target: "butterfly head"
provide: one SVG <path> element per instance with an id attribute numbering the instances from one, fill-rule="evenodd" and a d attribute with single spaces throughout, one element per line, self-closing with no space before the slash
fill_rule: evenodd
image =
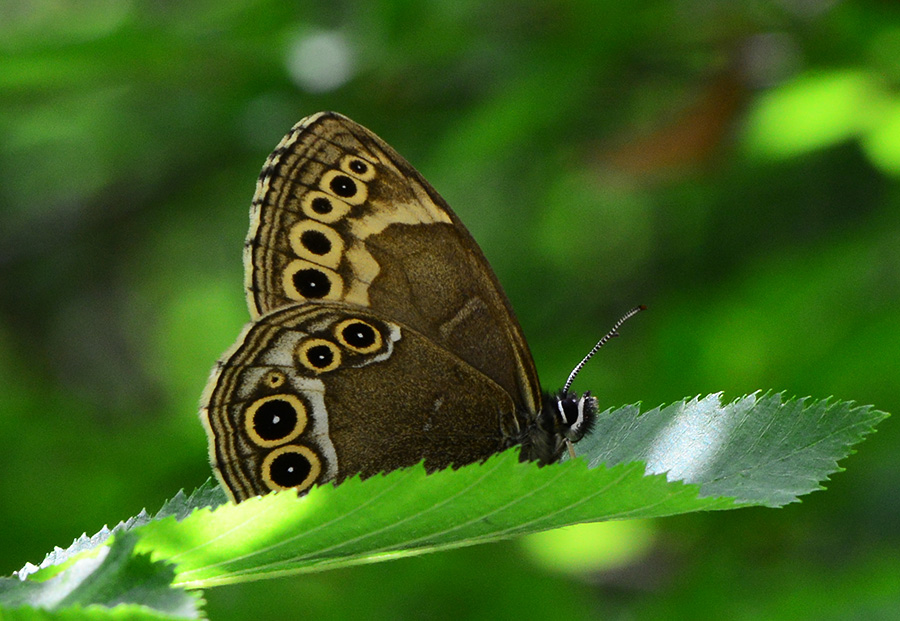
<path id="1" fill-rule="evenodd" d="M 598 402 L 589 391 L 580 396 L 573 392 L 560 391 L 556 394 L 545 396 L 545 408 L 552 408 L 556 411 L 546 413 L 552 414 L 558 434 L 566 440 L 572 443 L 578 442 L 593 429 L 596 421 Z"/>
<path id="2" fill-rule="evenodd" d="M 521 439 L 522 448 L 521 459 L 538 461 L 542 465 L 556 462 L 567 448 L 571 458 L 575 457 L 573 445 L 591 432 L 596 422 L 598 407 L 597 399 L 587 392 L 580 396 L 569 389 L 575 377 L 593 355 L 607 342 L 618 334 L 618 330 L 625 321 L 646 308 L 642 305 L 632 309 L 616 322 L 612 329 L 605 335 L 598 342 L 573 370 L 570 374 L 563 389 L 554 394 L 544 393 L 540 411 L 533 417 L 533 421 L 525 430 Z"/>
<path id="3" fill-rule="evenodd" d="M 544 465 L 556 462 L 567 448 L 571 450 L 572 444 L 579 441 L 592 430 L 596 420 L 598 406 L 597 399 L 588 392 L 580 396 L 571 391 L 561 391 L 552 394 L 544 393 L 540 412 L 535 416 L 531 424 L 523 433 L 521 460 L 532 460 Z"/>

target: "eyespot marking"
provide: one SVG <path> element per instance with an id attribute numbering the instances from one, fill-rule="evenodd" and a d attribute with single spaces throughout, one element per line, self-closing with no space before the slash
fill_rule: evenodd
<path id="1" fill-rule="evenodd" d="M 288 445 L 274 450 L 264 458 L 261 468 L 261 474 L 264 482 L 271 490 L 282 490 L 295 488 L 299 491 L 304 491 L 312 486 L 321 473 L 322 467 L 320 458 L 310 449 L 304 446 Z"/>
<path id="2" fill-rule="evenodd" d="M 336 269 L 341 261 L 345 243 L 337 232 L 324 224 L 311 220 L 304 220 L 295 224 L 290 230 L 288 235 L 291 248 L 298 257 L 309 260 L 314 264 Z M 298 285 L 296 290 L 306 297 L 302 288 Z"/>
<path id="3" fill-rule="evenodd" d="M 355 155 L 346 155 L 341 161 L 340 168 L 351 175 L 362 181 L 370 181 L 375 178 L 376 174 L 375 164 Z"/>
<path id="4" fill-rule="evenodd" d="M 317 190 L 313 190 L 304 195 L 301 202 L 301 208 L 303 212 L 307 217 L 320 222 L 327 223 L 333 223 L 343 218 L 350 211 L 351 207 L 349 204 L 333 196 Z"/>
<path id="5" fill-rule="evenodd" d="M 343 282 L 341 276 L 335 271 L 302 259 L 297 259 L 288 264 L 284 272 L 282 282 L 283 288 L 287 297 L 294 300 L 303 301 L 313 299 L 335 300 L 340 298 L 343 291 Z"/>
<path id="6" fill-rule="evenodd" d="M 367 198 L 368 194 L 366 186 L 361 180 L 356 180 L 341 170 L 329 170 L 322 177 L 320 183 L 320 187 L 324 192 L 329 193 L 341 199 L 351 205 L 358 205 L 363 203 Z"/>
<path id="7" fill-rule="evenodd" d="M 320 196 L 314 198 L 311 202 L 311 207 L 313 211 L 321 215 L 324 215 L 329 213 L 333 210 L 333 206 L 329 200 L 324 197 Z"/>
<path id="8" fill-rule="evenodd" d="M 343 197 L 352 197 L 358 193 L 356 183 L 350 177 L 343 175 L 333 176 L 330 182 L 329 186 L 336 195 Z"/>
<path id="9" fill-rule="evenodd" d="M 333 343 L 324 339 L 319 339 L 313 338 L 302 342 L 297 346 L 295 354 L 297 360 L 303 367 L 316 373 L 323 373 L 331 371 L 339 367 L 341 363 L 341 353 L 338 347 Z"/>
<path id="10" fill-rule="evenodd" d="M 308 419 L 306 406 L 296 395 L 288 394 L 278 394 L 261 398 L 254 402 L 246 409 L 244 417 L 245 429 L 251 441 L 262 447 L 273 447 L 286 443 L 300 435 L 306 427 Z"/>
<path id="11" fill-rule="evenodd" d="M 281 387 L 286 382 L 286 376 L 281 371 L 271 370 L 265 376 L 262 381 L 267 387 L 276 389 Z"/>
<path id="12" fill-rule="evenodd" d="M 320 231 L 312 230 L 306 230 L 301 233 L 300 240 L 301 244 L 305 249 L 314 254 L 319 256 L 326 255 L 331 251 L 333 245 L 326 235 Z"/>
<path id="13" fill-rule="evenodd" d="M 339 343 L 348 349 L 356 353 L 365 354 L 376 352 L 382 347 L 383 339 L 379 330 L 367 322 L 356 318 L 344 320 L 336 324 L 334 328 L 334 334 Z"/>

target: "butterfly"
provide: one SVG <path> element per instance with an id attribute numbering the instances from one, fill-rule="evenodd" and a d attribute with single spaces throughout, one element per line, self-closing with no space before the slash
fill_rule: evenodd
<path id="1" fill-rule="evenodd" d="M 246 297 L 252 320 L 212 373 L 201 403 L 201 418 L 208 436 L 211 462 L 222 485 L 235 501 L 283 489 L 307 490 L 313 485 L 359 475 L 364 477 L 423 462 L 428 471 L 480 461 L 517 444 L 521 459 L 550 465 L 593 428 L 598 402 L 589 392 L 579 396 L 568 389 L 574 374 L 604 341 L 574 370 L 564 389 L 552 395 L 541 390 L 533 359 L 513 310 L 482 251 L 457 216 L 418 171 L 374 133 L 338 113 L 322 112 L 303 119 L 284 137 L 267 160 L 258 179 L 244 251 Z M 603 339 L 611 337 L 633 309 Z"/>

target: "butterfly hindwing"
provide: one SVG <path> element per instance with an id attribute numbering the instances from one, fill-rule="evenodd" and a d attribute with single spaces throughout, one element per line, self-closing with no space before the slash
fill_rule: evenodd
<path id="1" fill-rule="evenodd" d="M 235 501 L 291 486 L 303 490 L 316 483 L 339 480 L 358 473 L 365 476 L 425 461 L 426 468 L 435 469 L 480 460 L 508 446 L 518 431 L 510 395 L 497 384 L 417 331 L 372 312 L 341 303 L 324 302 L 289 306 L 269 314 L 249 326 L 240 340 L 215 370 L 201 413 L 209 434 L 211 456 L 220 477 Z"/>

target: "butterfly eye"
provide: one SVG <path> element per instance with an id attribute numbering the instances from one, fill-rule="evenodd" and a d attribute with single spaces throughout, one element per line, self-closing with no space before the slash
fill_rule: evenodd
<path id="1" fill-rule="evenodd" d="M 345 202 L 325 193 L 317 191 L 313 191 L 303 195 L 301 206 L 304 214 L 308 217 L 319 222 L 332 223 L 341 219 L 350 211 L 351 206 Z"/>
<path id="2" fill-rule="evenodd" d="M 308 489 L 315 481 L 321 472 L 321 460 L 313 451 L 304 446 L 288 445 L 275 450 L 268 454 L 262 463 L 261 472 L 263 480 L 270 489 L 277 490 L 296 488 L 300 491 Z"/>
<path id="3" fill-rule="evenodd" d="M 296 395 L 283 394 L 265 397 L 253 402 L 246 410 L 244 419 L 246 432 L 250 438 L 255 444 L 265 447 L 277 446 L 295 438 L 302 433 L 307 423 L 307 412 L 305 406 Z"/>
<path id="4" fill-rule="evenodd" d="M 347 155 L 341 161 L 340 166 L 342 170 L 363 181 L 370 181 L 376 177 L 376 170 L 374 164 L 354 155 Z"/>
<path id="5" fill-rule="evenodd" d="M 301 259 L 297 259 L 288 264 L 284 271 L 282 283 L 285 292 L 288 297 L 295 300 L 324 299 L 339 299 L 343 291 L 343 282 L 341 276 L 332 270 Z"/>
<path id="6" fill-rule="evenodd" d="M 368 323 L 358 319 L 351 319 L 340 322 L 336 325 L 334 331 L 335 336 L 340 344 L 354 352 L 362 354 L 368 354 L 377 351 L 381 348 L 383 341 L 381 334 L 377 329 Z"/>
<path id="7" fill-rule="evenodd" d="M 344 247 L 343 240 L 336 231 L 320 223 L 310 220 L 304 220 L 294 225 L 289 232 L 289 238 L 292 249 L 297 256 L 310 260 L 317 264 L 332 268 L 337 268 L 340 262 Z"/>
<path id="8" fill-rule="evenodd" d="M 358 205 L 365 202 L 368 194 L 366 186 L 362 181 L 356 180 L 342 171 L 334 170 L 330 170 L 322 176 L 320 183 L 320 187 L 323 191 L 331 193 L 346 202 L 352 205 Z"/>
<path id="9" fill-rule="evenodd" d="M 340 351 L 336 345 L 323 339 L 310 339 L 300 343 L 296 351 L 296 355 L 297 359 L 302 366 L 317 373 L 321 373 L 331 371 L 339 367 L 341 363 L 341 356 Z"/>

